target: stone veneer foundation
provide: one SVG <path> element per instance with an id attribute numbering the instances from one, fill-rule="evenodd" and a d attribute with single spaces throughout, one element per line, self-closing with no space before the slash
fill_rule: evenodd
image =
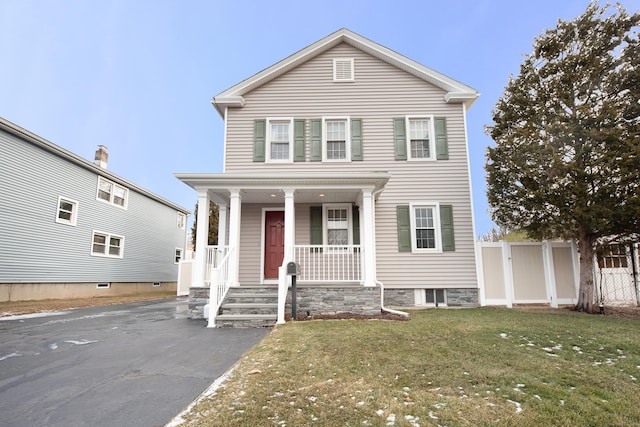
<path id="1" fill-rule="evenodd" d="M 470 308 L 479 306 L 478 292 L 478 288 L 448 288 L 446 292 L 447 307 L 461 307 Z M 393 289 L 385 288 L 384 299 L 385 306 L 396 307 L 406 307 L 404 308 L 416 307 L 415 300 L 415 294 L 414 289 Z"/>

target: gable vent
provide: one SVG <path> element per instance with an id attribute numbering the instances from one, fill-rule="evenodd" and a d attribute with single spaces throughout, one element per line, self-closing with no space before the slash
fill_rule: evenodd
<path id="1" fill-rule="evenodd" d="M 334 81 L 354 81 L 354 58 L 347 58 L 345 59 L 334 59 Z"/>

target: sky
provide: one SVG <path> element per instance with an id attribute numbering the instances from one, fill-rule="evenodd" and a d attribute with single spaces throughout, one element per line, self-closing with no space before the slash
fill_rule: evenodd
<path id="1" fill-rule="evenodd" d="M 525 55 L 533 51 L 534 38 L 557 25 L 558 19 L 571 20 L 586 10 L 589 0 L 446 0 L 325 0 L 317 3 L 300 0 L 171 0 L 0 0 L 0 116 L 92 162 L 98 144 L 108 147 L 110 171 L 193 212 L 198 194 L 172 175 L 177 172 L 223 172 L 223 122 L 209 101 L 217 94 L 341 28 L 346 28 L 480 91 L 480 95 L 467 114 L 468 138 L 476 236 L 485 234 L 493 227 L 486 198 L 485 153 L 492 142 L 483 129 L 491 123 L 491 113 L 511 75 L 517 75 Z M 621 0 L 621 4 L 631 13 L 640 10 L 640 0 Z"/>

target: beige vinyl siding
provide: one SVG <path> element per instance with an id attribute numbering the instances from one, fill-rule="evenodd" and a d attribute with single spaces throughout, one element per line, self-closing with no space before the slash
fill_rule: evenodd
<path id="1" fill-rule="evenodd" d="M 362 172 L 385 171 L 391 174 L 391 178 L 376 204 L 377 278 L 389 287 L 477 287 L 472 222 L 472 213 L 464 123 L 464 112 L 461 104 L 444 103 L 444 91 L 395 67 L 343 43 L 245 95 L 245 106 L 228 110 L 225 172 L 284 173 L 307 172 Z M 453 205 L 456 251 L 439 254 L 398 253 L 396 230 L 396 205 L 411 202 L 436 202 Z M 447 118 L 449 160 L 433 161 L 394 161 L 393 118 L 421 114 Z M 324 116 L 346 116 L 362 119 L 363 160 L 346 163 L 314 162 L 309 161 L 309 120 Z M 267 117 L 292 117 L 306 120 L 306 162 L 276 164 L 253 161 L 253 120 Z M 351 83 L 334 83 L 332 75 L 334 57 L 355 58 L 355 81 Z M 296 241 L 305 236 L 309 233 L 297 223 Z M 298 218 L 305 211 L 296 207 Z"/>

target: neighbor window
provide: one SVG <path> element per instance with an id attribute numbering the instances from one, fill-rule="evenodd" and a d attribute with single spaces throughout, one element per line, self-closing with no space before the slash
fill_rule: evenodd
<path id="1" fill-rule="evenodd" d="M 354 58 L 340 58 L 333 60 L 333 80 L 336 82 L 351 82 L 355 80 L 354 71 Z"/>
<path id="2" fill-rule="evenodd" d="M 323 121 L 324 132 L 323 149 L 323 159 L 326 161 L 350 161 L 350 120 L 347 118 L 324 118 Z"/>
<path id="3" fill-rule="evenodd" d="M 183 249 L 179 248 L 176 248 L 175 251 L 174 263 L 177 264 L 181 261 L 183 254 Z"/>
<path id="4" fill-rule="evenodd" d="M 324 205 L 325 215 L 324 213 L 326 233 L 326 245 L 343 246 L 349 245 L 351 241 L 351 224 L 350 220 L 351 216 L 351 205 Z"/>
<path id="5" fill-rule="evenodd" d="M 613 244 L 604 248 L 598 256 L 598 264 L 599 268 L 628 268 L 628 262 L 626 250 L 625 246 L 621 244 Z"/>
<path id="6" fill-rule="evenodd" d="M 407 134 L 407 150 L 409 154 L 409 159 L 430 159 L 434 158 L 434 141 L 432 136 L 433 134 L 433 121 L 431 117 L 407 117 L 409 131 Z"/>
<path id="7" fill-rule="evenodd" d="M 178 212 L 177 215 L 177 228 L 180 229 L 185 229 L 186 225 L 186 216 L 184 213 L 180 212 Z"/>
<path id="8" fill-rule="evenodd" d="M 92 255 L 109 257 L 122 258 L 123 254 L 124 237 L 111 234 L 94 231 L 92 241 L 92 248 L 91 253 Z"/>
<path id="9" fill-rule="evenodd" d="M 292 119 L 268 119 L 267 148 L 268 160 L 275 162 L 287 162 L 292 161 Z"/>
<path id="10" fill-rule="evenodd" d="M 99 176 L 98 180 L 98 184 L 97 199 L 119 206 L 125 208 L 127 207 L 127 202 L 128 190 L 124 187 L 114 183 Z"/>
<path id="11" fill-rule="evenodd" d="M 76 226 L 77 214 L 77 210 L 78 202 L 67 198 L 59 197 L 58 200 L 56 222 L 66 224 L 72 225 Z"/>

